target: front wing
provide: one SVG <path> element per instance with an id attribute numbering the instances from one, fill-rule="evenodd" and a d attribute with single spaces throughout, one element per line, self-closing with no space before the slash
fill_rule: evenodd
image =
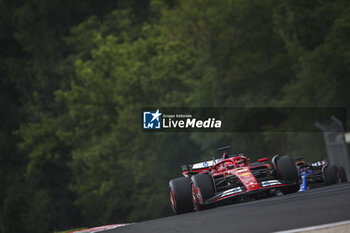
<path id="1" fill-rule="evenodd" d="M 256 194 L 273 189 L 280 189 L 278 188 L 294 185 L 300 185 L 298 184 L 289 184 L 283 183 L 278 180 L 266 180 L 268 181 L 263 181 L 259 184 L 260 188 L 259 189 L 251 190 L 246 190 L 245 187 L 241 186 L 235 187 L 221 192 L 215 193 L 217 194 L 213 197 L 204 201 L 202 205 L 206 205 L 218 202 L 235 197 L 245 195 L 252 195 Z"/>

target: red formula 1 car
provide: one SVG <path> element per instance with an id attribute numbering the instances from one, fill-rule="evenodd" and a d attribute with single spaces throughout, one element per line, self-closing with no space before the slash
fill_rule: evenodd
<path id="1" fill-rule="evenodd" d="M 274 195 L 279 192 L 286 194 L 297 192 L 300 185 L 298 172 L 295 163 L 291 157 L 275 155 L 270 163 L 268 163 L 268 158 L 263 158 L 253 163 L 249 163 L 247 158 L 243 154 L 229 155 L 225 152 L 221 158 L 194 164 L 182 166 L 183 173 L 184 177 L 173 179 L 169 182 L 170 199 L 173 211 L 177 214 L 179 214 L 214 206 L 221 203 L 230 203 L 230 202 L 255 199 Z M 230 147 L 225 147 L 217 150 L 225 150 Z"/>

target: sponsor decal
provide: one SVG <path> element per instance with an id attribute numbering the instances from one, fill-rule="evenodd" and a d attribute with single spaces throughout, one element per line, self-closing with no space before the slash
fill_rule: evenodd
<path id="1" fill-rule="evenodd" d="M 263 181 L 262 183 L 262 186 L 265 187 L 275 185 L 282 184 L 277 180 L 271 180 L 267 181 Z"/>
<path id="2" fill-rule="evenodd" d="M 324 161 L 317 161 L 319 162 L 312 163 L 311 166 L 314 167 L 321 167 L 326 164 L 325 163 Z"/>
<path id="3" fill-rule="evenodd" d="M 238 168 L 236 169 L 237 173 L 240 173 L 248 171 L 248 169 L 246 168 Z"/>
<path id="4" fill-rule="evenodd" d="M 197 169 L 206 168 L 212 166 L 221 161 L 222 161 L 221 157 L 220 159 L 216 159 L 215 162 L 212 160 L 207 161 L 199 163 L 193 164 L 192 169 Z"/>
<path id="5" fill-rule="evenodd" d="M 221 198 L 222 197 L 233 194 L 237 193 L 242 192 L 242 189 L 240 187 L 236 187 L 225 191 L 221 194 Z"/>
<path id="6" fill-rule="evenodd" d="M 246 176 L 251 174 L 249 173 L 244 173 L 240 174 L 240 176 Z"/>

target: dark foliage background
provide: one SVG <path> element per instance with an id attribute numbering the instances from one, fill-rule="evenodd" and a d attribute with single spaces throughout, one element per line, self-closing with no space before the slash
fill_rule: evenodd
<path id="1" fill-rule="evenodd" d="M 350 65 L 350 10 L 349 1 L 312 0 L 308 1 L 247 0 L 174 0 L 170 1 L 104 0 L 15 0 L 0 0 L 0 107 L 0 209 L 7 233 L 48 232 L 75 227 L 144 220 L 169 215 L 167 180 L 180 175 L 180 164 L 211 158 L 217 147 L 231 144 L 235 152 L 244 152 L 253 158 L 287 153 L 293 156 L 304 155 L 310 160 L 324 158 L 326 154 L 321 133 L 145 133 L 140 130 L 140 109 L 145 106 L 228 107 L 349 107 Z"/>

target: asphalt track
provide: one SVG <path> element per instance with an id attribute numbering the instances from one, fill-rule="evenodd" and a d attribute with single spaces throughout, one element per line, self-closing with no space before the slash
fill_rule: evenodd
<path id="1" fill-rule="evenodd" d="M 199 232 L 203 233 L 230 232 L 273 232 L 318 225 L 346 220 L 350 220 L 350 183 L 340 184 L 315 189 L 305 192 L 297 193 L 238 204 L 234 204 L 203 211 L 168 217 L 136 223 L 125 227 L 104 231 L 110 233 L 118 233 L 123 232 L 134 233 L 138 232 L 147 233 L 176 233 L 180 232 L 189 233 Z"/>

